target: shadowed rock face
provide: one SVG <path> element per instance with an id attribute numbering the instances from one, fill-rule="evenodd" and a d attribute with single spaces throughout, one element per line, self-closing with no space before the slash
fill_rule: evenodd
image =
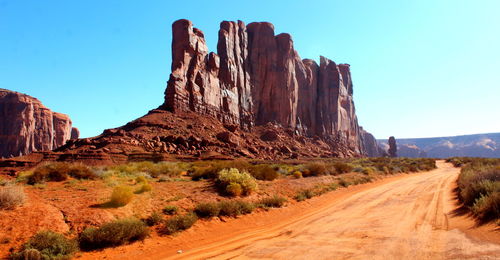
<path id="1" fill-rule="evenodd" d="M 275 35 L 273 25 L 267 22 L 251 23 L 247 26 L 241 21 L 235 22 L 224 21 L 220 25 L 217 53 L 209 52 L 202 32 L 196 28 L 187 20 L 178 20 L 173 25 L 172 70 L 165 94 L 165 102 L 161 107 L 170 111 L 191 111 L 216 117 L 225 124 L 236 124 L 246 131 L 257 125 L 262 125 L 272 122 L 308 136 L 318 136 L 344 143 L 355 152 L 360 154 L 365 153 L 366 147 L 360 134 L 353 99 L 353 87 L 349 65 L 336 63 L 322 56 L 319 65 L 313 60 L 307 59 L 302 60 L 294 48 L 291 36 L 286 33 Z"/>
<path id="2" fill-rule="evenodd" d="M 72 131 L 75 131 L 74 137 L 78 138 L 77 134 L 77 129 L 72 128 L 72 123 L 69 117 L 64 114 L 53 112 L 47 108 L 37 99 L 23 94 L 3 89 L 0 89 L 0 157 L 10 157 L 29 154 L 34 151 L 43 151 L 52 150 L 65 144 L 67 140 L 72 139 Z"/>

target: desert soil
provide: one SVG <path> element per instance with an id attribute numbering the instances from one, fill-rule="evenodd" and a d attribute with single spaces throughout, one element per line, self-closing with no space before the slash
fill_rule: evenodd
<path id="1" fill-rule="evenodd" d="M 372 183 L 350 187 L 283 208 L 258 213 L 236 219 L 201 221 L 189 230 L 172 237 L 154 237 L 143 242 L 81 255 L 85 259 L 105 258 L 110 259 L 247 259 L 251 258 L 270 259 L 497 259 L 500 254 L 500 235 L 498 229 L 494 224 L 477 226 L 472 218 L 459 210 L 454 191 L 459 170 L 444 162 L 438 160 L 438 169 L 428 172 L 391 177 Z"/>

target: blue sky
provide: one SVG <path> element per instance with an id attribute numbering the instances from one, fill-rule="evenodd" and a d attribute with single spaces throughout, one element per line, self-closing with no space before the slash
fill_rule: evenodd
<path id="1" fill-rule="evenodd" d="M 500 1 L 494 0 L 467 1 L 463 0 L 365 1 L 126 1 L 42 1 L 0 0 L 0 87 L 26 93 L 38 98 L 48 107 L 55 111 L 69 114 L 84 137 L 98 135 L 105 129 L 119 126 L 146 113 L 163 102 L 163 95 L 170 72 L 171 52 L 171 23 L 183 17 L 192 20 L 196 27 L 204 31 L 210 50 L 215 51 L 219 24 L 221 20 L 268 21 L 275 25 L 276 33 L 286 32 L 292 35 L 297 50 L 302 58 L 319 59 L 320 54 L 337 62 L 350 64 L 354 82 L 355 102 L 360 124 L 378 138 L 397 137 L 424 137 L 493 132 L 500 132 L 500 32 Z"/>

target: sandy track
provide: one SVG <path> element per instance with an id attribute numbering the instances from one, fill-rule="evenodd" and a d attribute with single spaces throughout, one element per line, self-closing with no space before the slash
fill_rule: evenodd
<path id="1" fill-rule="evenodd" d="M 438 160 L 438 169 L 428 172 L 391 177 L 372 183 L 350 187 L 326 194 L 307 201 L 267 212 L 260 212 L 239 218 L 222 221 L 201 221 L 192 228 L 174 237 L 154 237 L 142 243 L 137 243 L 113 249 L 83 254 L 82 259 L 256 259 L 454 259 L 498 259 L 500 255 L 500 233 L 494 225 L 475 227 L 474 222 L 470 217 L 456 214 L 457 202 L 453 192 L 459 169 Z M 175 253 L 180 249 L 184 251 L 180 254 Z"/>
<path id="2" fill-rule="evenodd" d="M 457 229 L 451 229 L 449 218 L 456 206 L 452 191 L 459 170 L 443 162 L 438 162 L 439 169 L 425 173 L 412 175 L 359 192 L 345 198 L 341 201 L 335 201 L 327 208 L 285 226 L 266 228 L 200 247 L 175 256 L 174 258 L 194 259 L 205 258 L 228 259 L 246 259 L 250 258 L 271 259 L 497 259 L 500 255 L 500 245 L 472 239 Z"/>

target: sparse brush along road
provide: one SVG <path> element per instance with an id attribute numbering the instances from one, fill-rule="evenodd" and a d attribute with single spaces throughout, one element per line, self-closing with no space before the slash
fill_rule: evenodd
<path id="1" fill-rule="evenodd" d="M 180 234 L 172 239 L 125 248 L 121 252 L 103 253 L 112 259 L 116 253 L 118 258 L 165 259 L 247 259 L 251 258 L 268 259 L 498 259 L 500 255 L 500 235 L 497 227 L 492 224 L 476 228 L 472 219 L 465 215 L 456 215 L 457 203 L 453 190 L 460 169 L 438 160 L 438 169 L 432 171 L 394 177 L 373 183 L 337 191 L 282 209 L 259 213 L 222 223 L 206 223 Z M 176 254 L 177 249 L 184 249 L 183 253 Z"/>

